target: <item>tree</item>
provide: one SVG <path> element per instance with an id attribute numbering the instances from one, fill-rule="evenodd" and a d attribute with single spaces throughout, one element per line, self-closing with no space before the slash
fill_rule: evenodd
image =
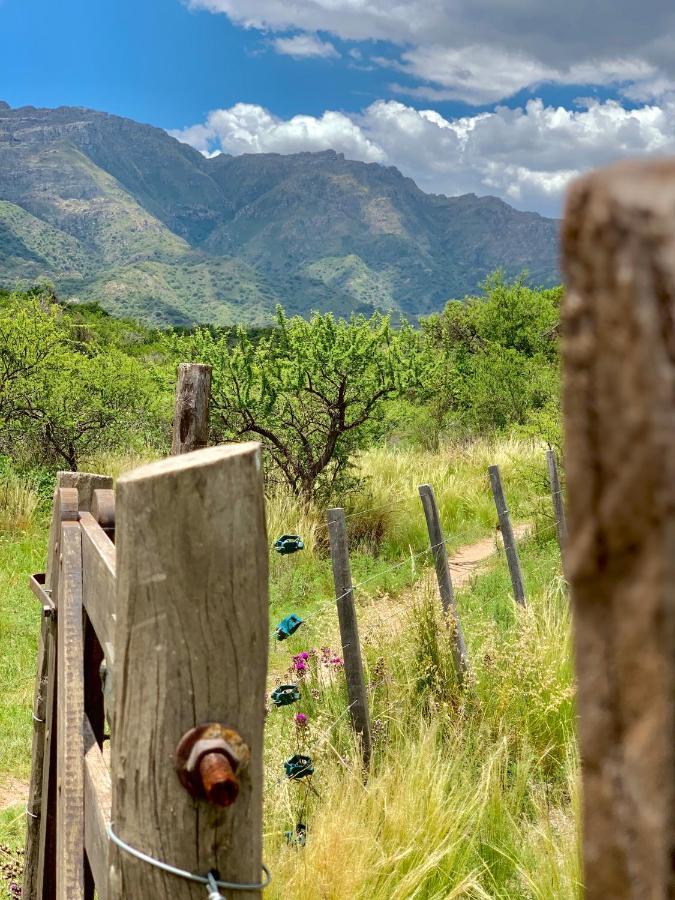
<path id="1" fill-rule="evenodd" d="M 349 321 L 337 320 L 330 314 L 314 314 L 309 321 L 299 317 L 288 318 L 279 307 L 277 311 L 277 327 L 254 343 L 241 327 L 228 336 L 217 337 L 203 329 L 189 338 L 179 338 L 174 348 L 180 355 L 213 365 L 211 413 L 213 437 L 218 440 L 260 439 L 276 475 L 281 477 L 304 500 L 323 498 L 350 485 L 350 466 L 355 453 L 380 437 L 384 426 L 383 408 L 386 401 L 396 395 L 414 377 L 417 352 L 415 335 L 407 325 L 395 332 L 386 316 L 353 316 Z"/>
<path id="2" fill-rule="evenodd" d="M 483 432 L 515 425 L 525 427 L 544 421 L 540 411 L 556 407 L 559 390 L 558 357 L 558 333 L 560 288 L 537 290 L 527 287 L 522 278 L 509 283 L 498 273 L 489 278 L 484 285 L 484 296 L 449 302 L 441 313 L 430 317 L 423 322 L 426 348 L 436 359 L 435 373 L 427 385 L 428 402 L 436 406 L 439 418 L 453 418 L 473 432 Z"/>
<path id="3" fill-rule="evenodd" d="M 154 367 L 143 364 L 116 347 L 102 341 L 96 330 L 87 330 L 84 341 L 81 326 L 68 311 L 60 308 L 53 295 L 26 296 L 17 294 L 0 300 L 0 452 L 7 449 L 15 459 L 24 456 L 26 462 L 65 466 L 76 471 L 82 454 L 104 447 L 132 446 L 157 428 L 159 407 L 163 399 L 153 383 Z"/>
<path id="4" fill-rule="evenodd" d="M 0 430 L 21 415 L 25 397 L 29 390 L 29 384 L 38 379 L 55 363 L 67 342 L 67 335 L 59 321 L 58 310 L 49 302 L 44 302 L 38 297 L 24 298 L 18 295 L 9 295 L 0 305 Z"/>
<path id="5" fill-rule="evenodd" d="M 58 363 L 31 380 L 30 389 L 23 398 L 22 417 L 43 462 L 55 461 L 73 471 L 77 471 L 81 455 L 103 448 L 123 447 L 128 450 L 152 426 L 155 406 L 152 394 L 152 384 L 142 366 L 135 360 L 111 347 L 87 355 L 67 349 L 58 357 Z"/>

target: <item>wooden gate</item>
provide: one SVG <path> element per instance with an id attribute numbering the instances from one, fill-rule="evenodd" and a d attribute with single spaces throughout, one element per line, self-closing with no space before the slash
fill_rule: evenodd
<path id="1" fill-rule="evenodd" d="M 60 472 L 54 499 L 46 572 L 30 579 L 43 610 L 34 711 L 33 764 L 29 801 L 24 898 L 101 898 L 139 900 L 151 897 L 204 898 L 206 878 L 252 886 L 237 896 L 259 897 L 262 877 L 262 748 L 268 637 L 268 558 L 259 445 L 243 444 L 196 451 L 141 468 L 119 479 L 115 495 L 108 476 Z M 177 775 L 176 750 L 180 740 L 194 727 L 210 723 L 230 742 L 223 751 L 209 730 L 209 753 L 184 761 L 192 794 L 205 793 L 213 802 L 191 796 Z M 200 780 L 210 762 L 209 784 Z"/>

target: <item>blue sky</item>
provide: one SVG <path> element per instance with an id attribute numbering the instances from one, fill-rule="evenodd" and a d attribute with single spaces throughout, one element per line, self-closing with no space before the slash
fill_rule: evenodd
<path id="1" fill-rule="evenodd" d="M 428 190 L 452 194 L 468 191 L 497 194 L 517 206 L 557 213 L 565 182 L 577 172 L 619 156 L 671 150 L 675 132 L 675 3 L 645 0 L 636 21 L 634 0 L 546 0 L 404 0 L 395 5 L 387 0 L 160 0 L 0 0 L 0 97 L 14 106 L 83 105 L 162 126 L 203 152 L 287 152 L 331 146 L 353 157 L 397 166 Z"/>

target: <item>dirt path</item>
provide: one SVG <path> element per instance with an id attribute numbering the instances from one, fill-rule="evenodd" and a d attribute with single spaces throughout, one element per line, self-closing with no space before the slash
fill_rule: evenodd
<path id="1" fill-rule="evenodd" d="M 453 586 L 457 588 L 464 586 L 475 573 L 477 568 L 497 552 L 497 537 L 493 536 L 460 548 L 449 558 L 452 576 Z M 517 542 L 529 534 L 531 528 L 528 524 L 514 525 L 514 535 Z M 499 546 L 502 547 L 501 540 Z"/>
<path id="2" fill-rule="evenodd" d="M 20 803 L 26 803 L 28 799 L 28 784 L 11 776 L 4 776 L 0 782 L 0 812 L 5 809 Z"/>
<path id="3" fill-rule="evenodd" d="M 403 619 L 403 615 L 421 594 L 427 591 L 437 592 L 435 573 L 431 568 L 425 576 L 395 597 L 377 598 L 359 611 L 360 626 L 363 635 L 373 640 L 378 635 L 390 635 L 396 632 Z M 465 587 L 487 561 L 494 557 L 502 545 L 500 533 L 496 531 L 495 535 L 461 547 L 448 558 L 454 590 Z M 520 541 L 528 536 L 531 530 L 531 525 L 524 523 L 513 527 L 515 540 Z"/>

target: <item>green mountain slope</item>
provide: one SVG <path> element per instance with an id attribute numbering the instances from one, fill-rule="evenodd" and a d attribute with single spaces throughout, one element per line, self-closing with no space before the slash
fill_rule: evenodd
<path id="1" fill-rule="evenodd" d="M 347 160 L 336 152 L 205 157 L 156 128 L 83 108 L 12 109 L 0 102 L 0 286 L 12 286 L 18 281 L 50 279 L 62 295 L 78 300 L 99 300 L 109 311 L 133 315 L 158 324 L 202 322 L 265 324 L 278 302 L 294 313 L 331 309 L 342 315 L 354 310 L 391 309 L 413 316 L 439 308 L 448 298 L 471 292 L 497 266 L 512 276 L 527 268 L 536 284 L 551 284 L 557 280 L 557 223 L 533 213 L 520 213 L 496 198 L 428 196 L 396 169 Z"/>

